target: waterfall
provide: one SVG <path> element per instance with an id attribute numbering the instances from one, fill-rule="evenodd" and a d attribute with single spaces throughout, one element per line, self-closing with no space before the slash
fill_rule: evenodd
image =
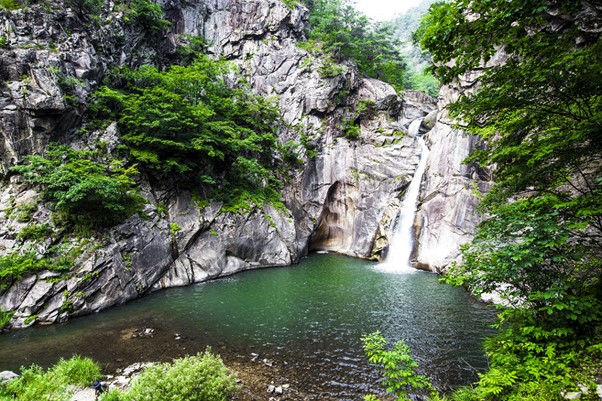
<path id="1" fill-rule="evenodd" d="M 394 273 L 407 273 L 416 271 L 410 265 L 410 258 L 414 243 L 414 235 L 413 228 L 422 178 L 426 168 L 427 158 L 429 151 L 423 138 L 417 135 L 423 119 L 419 119 L 412 122 L 409 128 L 409 135 L 413 134 L 421 147 L 420 160 L 410 184 L 407 190 L 399 213 L 394 223 L 393 235 L 385 262 L 379 266 L 379 270 Z"/>

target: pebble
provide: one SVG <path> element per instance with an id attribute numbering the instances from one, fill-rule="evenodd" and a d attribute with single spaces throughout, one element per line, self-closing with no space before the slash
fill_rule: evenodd
<path id="1" fill-rule="evenodd" d="M 271 394 L 281 395 L 285 392 L 283 391 L 290 388 L 289 384 L 278 385 L 270 384 L 267 388 L 267 392 Z"/>

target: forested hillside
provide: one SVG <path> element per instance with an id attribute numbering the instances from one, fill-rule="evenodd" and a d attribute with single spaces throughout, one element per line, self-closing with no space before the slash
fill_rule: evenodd
<path id="1" fill-rule="evenodd" d="M 474 295 L 496 292 L 502 300 L 499 318 L 500 334 L 486 343 L 491 368 L 474 387 L 458 393 L 456 399 L 501 400 L 560 400 L 565 392 L 581 391 L 581 399 L 596 399 L 595 382 L 600 383 L 602 342 L 602 43 L 602 10 L 598 3 L 586 1 L 561 2 L 541 0 L 523 2 L 458 0 L 454 2 L 434 5 L 422 22 L 418 34 L 422 47 L 432 55 L 434 64 L 431 70 L 442 83 L 459 88 L 461 80 L 477 82 L 476 91 L 463 93 L 449 108 L 461 128 L 479 137 L 484 145 L 465 162 L 482 166 L 493 166 L 493 189 L 484 195 L 480 206 L 485 220 L 480 224 L 475 239 L 463 248 L 463 262 L 455 265 L 444 279 L 449 283 L 466 286 Z"/>
<path id="2" fill-rule="evenodd" d="M 430 55 L 427 53 L 422 53 L 419 45 L 414 40 L 413 35 L 419 27 L 422 17 L 427 13 L 430 6 L 435 3 L 435 0 L 424 0 L 418 5 L 411 8 L 391 21 L 396 36 L 400 41 L 401 51 L 405 58 L 408 66 L 406 73 L 407 79 L 407 87 L 411 89 L 420 90 L 424 91 L 432 96 L 436 96 L 438 92 L 438 82 L 431 73 L 425 70 L 431 65 Z"/>

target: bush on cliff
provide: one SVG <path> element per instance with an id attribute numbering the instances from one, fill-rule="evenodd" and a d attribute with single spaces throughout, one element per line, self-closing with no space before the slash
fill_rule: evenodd
<path id="1" fill-rule="evenodd" d="M 68 146 L 51 144 L 44 155 L 32 155 L 25 158 L 26 164 L 13 167 L 11 171 L 22 174 L 26 182 L 39 187 L 47 201 L 51 202 L 64 220 L 80 227 L 97 228 L 114 225 L 139 210 L 142 200 L 137 191 L 137 185 L 133 178 L 138 174 L 135 166 L 124 167 L 119 161 L 114 160 L 98 151 L 76 150 Z"/>
<path id="2" fill-rule="evenodd" d="M 399 50 L 399 41 L 395 38 L 393 25 L 386 23 L 373 23 L 364 15 L 355 9 L 351 2 L 347 0 L 318 0 L 310 4 L 310 11 L 308 41 L 304 46 L 311 48 L 322 48 L 324 52 L 332 56 L 335 62 L 340 62 L 346 59 L 353 60 L 357 65 L 361 73 L 367 76 L 388 82 L 398 90 L 402 90 L 406 67 L 404 60 Z"/>
<path id="3" fill-rule="evenodd" d="M 112 87 L 103 86 L 95 94 L 95 102 L 91 109 L 96 118 L 117 120 L 122 133 L 125 149 L 144 169 L 158 177 L 168 177 L 182 185 L 208 189 L 211 196 L 235 203 L 243 195 L 263 202 L 279 200 L 278 189 L 282 186 L 275 174 L 281 159 L 277 139 L 278 129 L 283 126 L 278 109 L 273 103 L 241 87 L 233 87 L 226 77 L 231 71 L 231 66 L 223 60 L 213 60 L 201 53 L 190 66 L 172 66 L 164 72 L 147 65 L 136 70 L 124 69 L 115 72 Z"/>

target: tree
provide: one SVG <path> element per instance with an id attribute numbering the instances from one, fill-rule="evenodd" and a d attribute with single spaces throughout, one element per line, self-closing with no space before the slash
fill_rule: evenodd
<path id="1" fill-rule="evenodd" d="M 575 371 L 584 368 L 587 358 L 583 353 L 600 343 L 599 330 L 602 320 L 602 50 L 601 36 L 583 25 L 588 21 L 578 20 L 587 6 L 585 2 L 564 2 L 541 0 L 511 1 L 458 0 L 452 3 L 435 4 L 423 21 L 417 35 L 434 59 L 433 74 L 444 83 L 452 83 L 471 71 L 479 70 L 478 87 L 473 93 L 465 93 L 448 108 L 459 121 L 459 126 L 483 139 L 484 146 L 472 154 L 466 162 L 494 167 L 494 187 L 482 200 L 481 209 L 485 217 L 473 241 L 463 248 L 464 262 L 452 268 L 447 278 L 449 282 L 468 286 L 476 295 L 496 290 L 510 306 L 501 313 L 504 332 L 488 344 L 493 370 L 481 380 L 481 384 L 498 382 L 498 388 L 488 395 L 498 396 L 511 388 L 514 380 L 529 380 L 566 385 Z M 511 380 L 510 371 L 518 375 Z"/>
<path id="2" fill-rule="evenodd" d="M 200 54 L 190 66 L 173 66 L 162 72 L 151 66 L 144 66 L 136 70 L 123 69 L 117 73 L 113 88 L 103 87 L 95 93 L 96 103 L 93 109 L 97 117 L 117 119 L 127 151 L 148 171 L 157 175 L 166 174 L 183 185 L 192 186 L 204 185 L 213 187 L 215 194 L 234 204 L 254 193 L 255 204 L 262 203 L 260 199 L 272 201 L 279 198 L 276 192 L 280 185 L 275 175 L 277 164 L 273 151 L 278 150 L 277 137 L 278 130 L 283 126 L 277 107 L 268 100 L 252 94 L 242 86 L 234 87 L 226 81 L 226 76 L 230 71 L 230 65 L 223 61 L 216 61 Z"/>
<path id="3" fill-rule="evenodd" d="M 374 24 L 363 14 L 356 10 L 348 0 L 317 0 L 310 5 L 310 25 L 308 36 L 310 42 L 320 43 L 326 53 L 332 55 L 336 63 L 347 59 L 352 60 L 356 63 L 361 73 L 367 76 L 383 80 L 391 84 L 397 89 L 402 89 L 405 70 L 405 63 L 399 49 L 399 41 L 395 39 L 393 25 L 386 23 L 378 23 Z"/>

